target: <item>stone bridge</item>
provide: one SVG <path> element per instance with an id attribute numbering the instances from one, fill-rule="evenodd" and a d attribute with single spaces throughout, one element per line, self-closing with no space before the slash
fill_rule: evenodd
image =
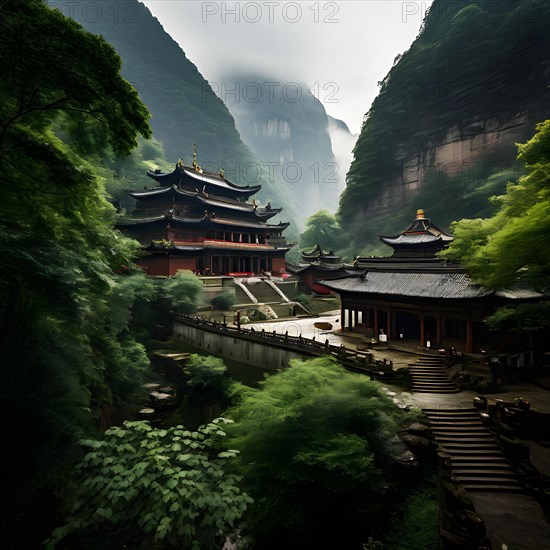
<path id="1" fill-rule="evenodd" d="M 342 346 L 331 345 L 328 340 L 322 341 L 296 336 L 256 330 L 206 320 L 196 316 L 174 315 L 172 330 L 174 336 L 194 346 L 214 355 L 275 371 L 287 367 L 292 359 L 303 359 L 311 357 L 328 356 L 335 357 L 346 369 L 382 378 L 391 376 L 392 371 L 389 364 L 375 362 L 371 353 L 353 350 Z"/>

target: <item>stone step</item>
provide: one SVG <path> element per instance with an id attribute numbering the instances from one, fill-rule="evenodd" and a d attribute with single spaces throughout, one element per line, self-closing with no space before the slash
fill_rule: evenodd
<path id="1" fill-rule="evenodd" d="M 454 414 L 446 413 L 443 411 L 439 413 L 428 413 L 425 415 L 431 419 L 429 420 L 436 421 L 444 421 L 449 422 L 462 421 L 460 422 L 476 421 L 480 422 L 482 417 L 477 413 L 470 413 Z"/>
<path id="2" fill-rule="evenodd" d="M 457 393 L 460 391 L 458 388 L 454 389 L 441 390 L 427 389 L 421 389 L 411 388 L 410 392 L 411 391 L 417 393 L 438 394 L 452 394 Z"/>
<path id="3" fill-rule="evenodd" d="M 449 380 L 441 379 L 429 380 L 415 379 L 414 379 L 410 381 L 414 385 L 423 385 L 427 386 L 444 385 L 452 385 L 453 387 L 457 387 L 455 383 Z"/>
<path id="4" fill-rule="evenodd" d="M 516 479 L 516 476 L 513 470 L 509 466 L 507 469 L 499 468 L 500 469 L 482 468 L 475 469 L 467 468 L 456 468 L 453 464 L 452 470 L 454 477 L 466 477 L 471 478 L 476 477 L 483 478 L 488 477 L 492 479 L 496 477 L 501 479 L 508 478 Z"/>
<path id="5" fill-rule="evenodd" d="M 451 380 L 446 374 L 438 374 L 434 372 L 412 372 L 408 374 L 412 380 Z"/>
<path id="6" fill-rule="evenodd" d="M 478 473 L 486 470 L 498 474 L 502 473 L 506 475 L 510 474 L 510 475 L 516 476 L 509 464 L 503 461 L 491 463 L 485 462 L 486 463 L 480 462 L 473 457 L 471 461 L 467 462 L 452 460 L 452 468 L 453 472 L 462 472 L 460 473 L 473 472 Z"/>
<path id="7" fill-rule="evenodd" d="M 420 371 L 424 371 L 431 372 L 429 371 L 443 372 L 447 372 L 449 371 L 445 368 L 440 366 L 423 366 L 415 365 L 417 366 L 412 366 L 409 368 L 409 372 Z"/>
<path id="8" fill-rule="evenodd" d="M 413 379 L 410 383 L 414 386 L 424 386 L 428 387 L 443 386 L 447 386 L 456 387 L 455 383 L 451 381 L 442 379 L 426 380 Z"/>
<path id="9" fill-rule="evenodd" d="M 412 385 L 417 387 L 422 386 L 431 387 L 438 386 L 455 388 L 457 384 L 455 384 L 449 380 L 412 380 Z"/>
<path id="10" fill-rule="evenodd" d="M 409 371 L 409 375 L 427 375 L 444 376 L 448 377 L 448 373 L 449 372 L 444 369 L 440 369 L 431 368 L 427 369 L 410 369 Z"/>
<path id="11" fill-rule="evenodd" d="M 523 493 L 525 492 L 523 488 L 518 484 L 513 485 L 511 484 L 478 484 L 462 483 L 462 485 L 467 491 L 474 492 L 498 492 L 505 493 L 503 492 Z"/>
<path id="12" fill-rule="evenodd" d="M 447 390 L 450 389 L 454 389 L 458 390 L 457 386 L 451 382 L 435 382 L 431 383 L 425 382 L 417 382 L 415 383 L 411 383 L 411 388 L 415 389 L 418 388 L 424 388 L 432 390 L 439 388 Z"/>
<path id="13" fill-rule="evenodd" d="M 440 373 L 445 374 L 448 372 L 447 369 L 442 368 L 438 367 L 412 367 L 409 369 L 409 373 Z"/>
<path id="14" fill-rule="evenodd" d="M 479 422 L 480 422 L 479 417 L 460 417 L 456 418 L 448 417 L 434 417 L 429 416 L 429 420 L 433 427 L 437 427 L 447 425 L 467 425 L 471 424 L 474 425 Z"/>
<path id="15" fill-rule="evenodd" d="M 474 424 L 468 423 L 457 423 L 452 425 L 443 425 L 433 424 L 431 425 L 432 431 L 442 434 L 450 435 L 456 437 L 460 437 L 466 433 L 470 432 L 482 433 L 488 437 L 492 438 L 491 434 L 487 430 L 483 425 Z"/>
<path id="16" fill-rule="evenodd" d="M 489 434 L 485 426 L 479 422 L 474 421 L 476 420 L 466 421 L 468 422 L 461 421 L 453 423 L 448 421 L 446 422 L 439 423 L 431 421 L 431 426 L 433 430 L 442 431 L 447 431 L 451 432 L 455 431 L 461 433 L 470 429 L 477 431 L 482 431 Z"/>
<path id="17" fill-rule="evenodd" d="M 519 485 L 515 479 L 505 476 L 500 476 L 488 477 L 484 475 L 460 474 L 462 475 L 454 475 L 458 480 L 464 483 L 474 484 L 478 483 L 482 485 L 494 485 L 492 484 L 501 485 L 507 484 L 514 485 Z"/>
<path id="18" fill-rule="evenodd" d="M 492 460 L 490 459 L 499 460 L 505 460 L 502 456 L 502 452 L 497 446 L 481 450 L 477 447 L 469 447 L 466 449 L 452 449 L 445 447 L 445 451 L 451 458 L 453 465 L 456 461 L 469 460 Z"/>
<path id="19" fill-rule="evenodd" d="M 456 384 L 452 381 L 448 379 L 442 378 L 411 378 L 410 380 L 411 384 L 418 384 L 422 385 L 423 384 L 427 385 L 436 384 L 451 384 L 455 385 Z"/>
<path id="20" fill-rule="evenodd" d="M 440 437 L 436 437 L 437 442 L 441 444 L 441 445 L 449 455 L 452 455 L 455 451 L 476 449 L 477 452 L 496 451 L 502 454 L 502 452 L 497 444 L 492 441 L 485 439 L 462 441 L 457 441 L 453 439 L 442 441 Z"/>
<path id="21" fill-rule="evenodd" d="M 498 448 L 497 444 L 493 438 L 485 436 L 481 436 L 477 434 L 466 434 L 462 437 L 449 436 L 442 434 L 434 434 L 436 439 L 440 443 L 445 446 L 452 446 L 454 447 L 462 445 L 471 445 L 488 444 L 493 445 Z"/>
<path id="22" fill-rule="evenodd" d="M 459 414 L 464 413 L 478 413 L 477 409 L 472 406 L 466 406 L 468 407 L 452 408 L 433 408 L 427 407 L 422 409 L 426 414 L 439 413 Z"/>
<path id="23" fill-rule="evenodd" d="M 451 459 L 453 466 L 458 468 L 462 467 L 477 466 L 475 465 L 486 467 L 501 467 L 501 466 L 509 468 L 511 466 L 502 455 L 490 455 L 486 456 L 483 454 L 479 454 L 476 456 L 475 454 L 471 456 L 466 455 Z"/>
<path id="24" fill-rule="evenodd" d="M 444 384 L 433 385 L 421 384 L 412 384 L 410 387 L 412 391 L 422 392 L 423 391 L 432 391 L 437 393 L 437 391 L 460 391 L 456 386 Z"/>

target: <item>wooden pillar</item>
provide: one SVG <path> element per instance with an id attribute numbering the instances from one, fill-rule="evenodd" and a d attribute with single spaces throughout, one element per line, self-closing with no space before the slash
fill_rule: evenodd
<path id="1" fill-rule="evenodd" d="M 424 318 L 421 314 L 420 319 L 420 344 L 422 347 L 425 346 L 425 331 L 424 322 Z"/>
<path id="2" fill-rule="evenodd" d="M 388 341 L 391 337 L 391 317 L 393 313 L 391 309 L 388 309 L 387 314 L 387 328 L 386 332 L 388 339 Z"/>
<path id="3" fill-rule="evenodd" d="M 341 313 L 340 317 L 341 325 L 341 331 L 343 332 L 345 328 L 345 309 L 343 301 L 341 304 Z"/>
<path id="4" fill-rule="evenodd" d="M 354 310 L 350 309 L 348 311 L 348 323 L 349 331 L 352 332 L 353 324 L 353 311 Z"/>
<path id="5" fill-rule="evenodd" d="M 354 326 L 356 327 L 358 324 L 358 311 L 356 310 L 353 311 L 354 321 Z"/>
<path id="6" fill-rule="evenodd" d="M 473 339 L 472 326 L 472 322 L 470 318 L 468 318 L 466 322 L 466 353 L 472 353 L 473 349 Z"/>
<path id="7" fill-rule="evenodd" d="M 441 347 L 442 340 L 441 323 L 441 317 L 440 315 L 436 315 L 436 341 L 438 346 Z"/>
<path id="8" fill-rule="evenodd" d="M 374 337 L 377 338 L 379 333 L 378 324 L 378 309 L 376 308 L 374 308 L 374 322 L 373 320 L 374 326 Z"/>

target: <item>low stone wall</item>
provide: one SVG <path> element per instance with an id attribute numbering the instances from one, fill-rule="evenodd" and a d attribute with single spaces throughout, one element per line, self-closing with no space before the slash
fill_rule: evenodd
<path id="1" fill-rule="evenodd" d="M 256 341 L 238 338 L 230 334 L 225 334 L 218 332 L 211 332 L 201 328 L 179 322 L 173 321 L 173 335 L 178 338 L 210 354 L 275 371 L 288 366 L 291 359 L 304 359 L 312 355 L 273 346 Z"/>
<path id="2" fill-rule="evenodd" d="M 374 361 L 371 353 L 348 349 L 342 345 L 338 346 L 330 345 L 328 339 L 323 342 L 298 336 L 273 332 L 257 331 L 252 328 L 236 327 L 214 321 L 205 320 L 197 316 L 181 315 L 174 315 L 172 322 L 172 335 L 208 353 L 274 371 L 287 367 L 293 358 L 302 359 L 310 357 L 331 356 L 340 362 L 346 369 L 367 374 L 378 379 L 392 379 L 395 374 L 390 361 Z"/>

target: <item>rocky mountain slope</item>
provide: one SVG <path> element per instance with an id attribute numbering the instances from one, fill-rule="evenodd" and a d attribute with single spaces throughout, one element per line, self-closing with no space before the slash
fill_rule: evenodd
<path id="1" fill-rule="evenodd" d="M 233 118 L 223 101 L 214 93 L 211 87 L 185 53 L 166 31 L 145 5 L 136 0 L 114 0 L 110 2 L 64 2 L 60 0 L 50 0 L 49 4 L 79 22 L 89 32 L 102 35 L 117 51 L 122 59 L 122 75 L 135 86 L 152 115 L 151 121 L 154 137 L 163 143 L 167 162 L 175 164 L 180 157 L 189 165 L 192 160 L 193 144 L 197 143 L 199 164 L 208 170 L 217 171 L 223 167 L 227 178 L 238 184 L 263 184 L 259 199 L 284 207 L 283 219 L 298 222 L 303 218 L 291 191 L 265 173 L 245 169 L 249 165 L 260 165 L 259 160 L 241 140 Z"/>
<path id="2" fill-rule="evenodd" d="M 535 123 L 550 116 L 550 42 L 547 30 L 550 24 L 550 5 L 542 0 L 492 2 L 487 0 L 459 4 L 435 0 L 427 15 L 420 33 L 410 49 L 398 58 L 381 85 L 379 94 L 366 116 L 354 152 L 354 159 L 347 177 L 347 186 L 340 200 L 339 218 L 342 225 L 352 238 L 347 251 L 370 251 L 379 248 L 378 233 L 394 233 L 404 227 L 417 208 L 424 208 L 429 216 L 445 229 L 455 218 L 487 216 L 492 210 L 486 198 L 504 191 L 506 183 L 517 178 L 519 169 L 516 163 L 516 143 L 525 141 L 533 134 Z"/>
<path id="3" fill-rule="evenodd" d="M 308 216 L 321 209 L 333 210 L 343 189 L 345 176 L 348 166 L 340 166 L 334 154 L 329 127 L 329 119 L 323 105 L 305 83 L 281 82 L 264 75 L 230 75 L 225 80 L 227 89 L 233 91 L 223 96 L 236 121 L 237 127 L 244 142 L 264 161 L 272 165 L 275 173 L 284 184 L 294 192 L 302 205 L 303 213 Z M 347 126 L 342 122 L 338 129 L 344 132 Z"/>

